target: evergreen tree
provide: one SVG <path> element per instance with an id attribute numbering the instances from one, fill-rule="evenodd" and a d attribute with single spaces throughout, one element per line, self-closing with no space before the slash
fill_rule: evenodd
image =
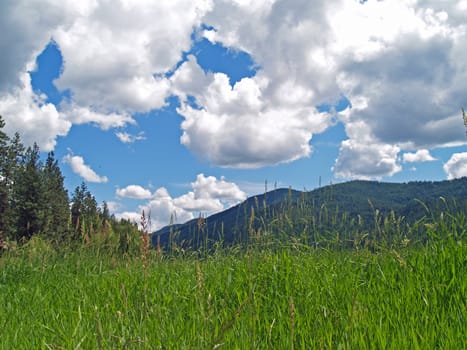
<path id="1" fill-rule="evenodd" d="M 72 196 L 71 211 L 71 215 L 72 219 L 71 221 L 72 225 L 75 230 L 75 233 L 79 231 L 80 222 L 83 218 L 82 217 L 84 213 L 84 202 L 85 194 L 87 191 L 86 183 L 82 182 L 81 186 L 76 187 Z"/>
<path id="2" fill-rule="evenodd" d="M 99 219 L 101 214 L 95 198 L 87 188 L 86 184 L 83 182 L 80 186 L 76 187 L 72 197 L 71 213 L 72 217 L 72 224 L 76 234 L 101 228 L 102 226 Z"/>
<path id="3" fill-rule="evenodd" d="M 39 157 L 39 149 L 36 143 L 34 146 L 27 149 L 24 160 L 21 165 L 20 170 L 15 180 L 13 195 L 14 195 L 13 202 L 16 225 L 16 240 L 26 240 L 30 239 L 32 235 L 43 231 L 44 227 L 44 194 L 41 176 L 41 165 Z"/>
<path id="4" fill-rule="evenodd" d="M 13 191 L 15 183 L 15 178 L 17 177 L 21 162 L 24 156 L 24 147 L 21 141 L 19 134 L 16 132 L 12 140 L 1 130 L 5 127 L 5 123 L 0 115 L 0 232 L 6 237 L 14 238 L 15 228 L 16 222 L 14 214 L 12 211 L 12 203 L 14 199 Z"/>
<path id="5" fill-rule="evenodd" d="M 110 214 L 110 213 L 107 202 L 105 201 L 103 201 L 102 206 L 102 208 L 100 212 L 101 224 L 102 222 L 103 227 L 106 227 L 106 225 L 110 224 L 111 220 L 112 220 Z"/>
<path id="6" fill-rule="evenodd" d="M 84 214 L 89 225 L 90 224 L 94 224 L 98 222 L 99 221 L 100 213 L 97 202 L 94 196 L 88 191 L 85 193 L 84 200 Z"/>
<path id="7" fill-rule="evenodd" d="M 22 163 L 25 156 L 25 148 L 21 141 L 20 134 L 16 132 L 10 142 L 8 149 L 7 159 L 5 171 L 5 180 L 9 199 L 5 214 L 6 222 L 5 231 L 8 237 L 14 238 L 16 230 L 16 219 L 13 210 L 12 211 L 14 200 L 14 189 L 16 181 L 20 173 Z"/>
<path id="8" fill-rule="evenodd" d="M 44 198 L 44 232 L 55 240 L 61 240 L 66 237 L 69 230 L 68 223 L 70 212 L 68 194 L 64 186 L 64 178 L 58 165 L 57 161 L 54 157 L 54 152 L 49 152 L 45 165 L 42 171 Z"/>

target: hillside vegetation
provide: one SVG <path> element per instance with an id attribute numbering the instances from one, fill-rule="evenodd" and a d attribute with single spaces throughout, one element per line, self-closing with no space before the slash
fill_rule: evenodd
<path id="1" fill-rule="evenodd" d="M 465 213 L 467 209 L 467 178 L 435 182 L 387 183 L 368 181 L 354 181 L 328 186 L 311 191 L 298 191 L 290 189 L 279 189 L 249 198 L 241 204 L 206 218 L 201 217 L 180 225 L 172 225 L 155 232 L 152 238 L 154 245 L 193 247 L 210 246 L 218 244 L 246 244 L 253 239 L 284 239 L 291 238 L 312 246 L 337 246 L 351 248 L 383 241 L 394 244 L 403 240 L 427 240 L 426 224 L 438 217 L 442 212 L 457 213 Z"/>

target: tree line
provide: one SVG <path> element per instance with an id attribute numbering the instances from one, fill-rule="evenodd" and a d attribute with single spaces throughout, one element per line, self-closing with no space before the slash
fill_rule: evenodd
<path id="1" fill-rule="evenodd" d="M 60 244 L 64 242 L 81 241 L 90 242 L 98 237 L 101 241 L 111 239 L 123 249 L 130 246 L 130 236 L 138 230 L 136 224 L 124 220 L 118 221 L 110 214 L 106 201 L 99 205 L 84 182 L 76 187 L 70 199 L 64 184 L 64 177 L 53 152 L 48 152 L 45 162 L 41 160 L 39 148 L 36 143 L 32 146 L 25 148 L 18 132 L 11 138 L 4 132 L 5 122 L 0 115 L 0 241 L 5 240 L 15 241 L 20 243 L 29 241 L 33 236 L 38 235 L 51 241 Z"/>

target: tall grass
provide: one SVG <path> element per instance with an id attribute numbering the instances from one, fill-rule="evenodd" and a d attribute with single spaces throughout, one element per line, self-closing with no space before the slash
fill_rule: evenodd
<path id="1" fill-rule="evenodd" d="M 464 241 L 447 240 L 424 246 L 390 250 L 373 253 L 368 250 L 352 251 L 334 251 L 294 245 L 272 250 L 235 250 L 219 252 L 201 259 L 196 255 L 182 257 L 158 256 L 152 251 L 144 267 L 140 257 L 118 259 L 107 254 L 97 254 L 93 251 L 69 252 L 50 251 L 46 244 L 41 242 L 2 257 L 0 263 L 0 347 L 19 349 L 262 349 L 402 349 L 466 349 L 467 313 L 467 247 Z"/>
<path id="2" fill-rule="evenodd" d="M 119 241 L 113 248 L 106 239 L 104 246 L 87 242 L 80 246 L 58 248 L 38 237 L 13 250 L 5 251 L 0 259 L 0 348 L 11 349 L 460 349 L 467 348 L 467 219 L 463 213 L 450 210 L 429 216 L 409 226 L 393 215 L 383 217 L 375 210 L 374 231 L 361 231 L 350 246 L 346 241 L 351 238 L 338 232 L 316 233 L 313 241 L 301 234 L 285 237 L 286 230 L 297 228 L 293 213 L 285 211 L 261 227 L 255 226 L 255 216 L 251 214 L 247 245 L 208 247 L 207 243 L 197 251 L 182 250 L 171 244 L 168 254 L 161 249 L 148 250 L 147 218 L 143 216 L 143 232 L 137 249 L 127 249 L 121 254 Z M 417 240 L 411 239 L 410 230 L 419 231 L 422 226 L 427 237 Z M 283 229 L 283 238 L 266 234 L 272 227 Z M 320 215 L 328 215 L 330 220 L 341 218 L 344 214 L 326 212 L 324 207 Z M 313 224 L 313 218 L 307 218 L 305 225 Z"/>

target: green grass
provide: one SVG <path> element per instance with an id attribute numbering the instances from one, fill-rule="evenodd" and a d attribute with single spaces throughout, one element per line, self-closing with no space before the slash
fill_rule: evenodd
<path id="1" fill-rule="evenodd" d="M 202 258 L 195 254 L 176 257 L 149 255 L 147 266 L 143 266 L 141 258 L 124 258 L 87 249 L 71 252 L 54 252 L 41 242 L 4 255 L 0 260 L 0 348 L 7 349 L 365 349 L 467 349 L 467 244 L 450 239 L 423 246 L 384 250 L 374 253 L 367 250 L 355 251 L 331 251 L 298 246 L 286 246 L 264 249 L 218 251 Z"/>

